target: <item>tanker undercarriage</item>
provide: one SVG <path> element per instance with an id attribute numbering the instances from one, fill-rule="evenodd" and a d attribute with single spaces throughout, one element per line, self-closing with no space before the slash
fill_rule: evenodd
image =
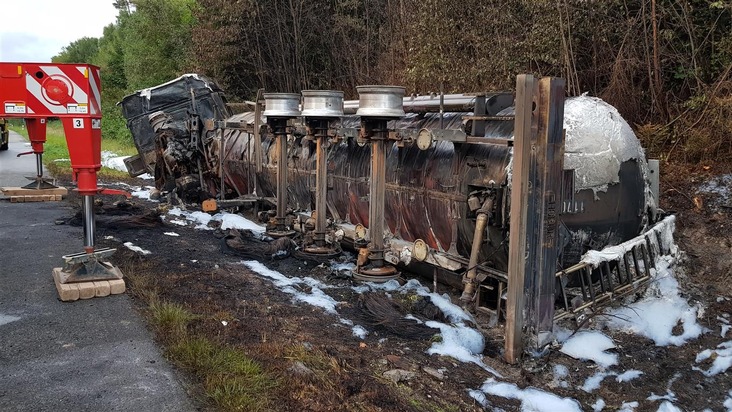
<path id="1" fill-rule="evenodd" d="M 574 317 L 579 321 L 596 306 L 633 291 L 650 279 L 657 260 L 671 252 L 673 220 L 657 208 L 657 162 L 648 162 L 634 133 L 614 108 L 599 99 L 585 96 L 565 99 L 561 79 L 534 80 L 519 76 L 530 88 L 518 87 L 516 93 L 492 93 L 404 96 L 404 88 L 389 86 L 359 86 L 359 101 L 344 101 L 342 91 L 305 91 L 301 94 L 259 94 L 244 113 L 232 115 L 221 90 L 212 82 L 198 75 L 187 75 L 168 83 L 127 96 L 121 104 L 140 155 L 126 161 L 130 175 L 154 174 L 157 189 L 188 204 L 201 204 L 205 211 L 223 209 L 249 212 L 267 223 L 267 233 L 273 238 L 289 237 L 297 240 L 301 256 L 327 262 L 345 249 L 355 253 L 354 280 L 386 281 L 408 271 L 462 289 L 461 303 L 472 310 L 514 324 L 517 309 L 530 319 L 518 326 L 534 329 L 535 343 L 541 347 L 554 319 Z M 511 285 L 520 278 L 525 301 L 512 302 Z"/>

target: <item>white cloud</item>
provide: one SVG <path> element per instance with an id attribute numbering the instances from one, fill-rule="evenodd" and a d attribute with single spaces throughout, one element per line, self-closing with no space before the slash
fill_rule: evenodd
<path id="1" fill-rule="evenodd" d="M 82 37 L 101 37 L 105 26 L 116 21 L 117 11 L 110 0 L 20 0 L 16 1 L 3 1 L 2 10 L 2 24 L 0 24 L 0 61 L 13 62 L 49 62 L 53 56 L 59 53 L 64 46 Z"/>

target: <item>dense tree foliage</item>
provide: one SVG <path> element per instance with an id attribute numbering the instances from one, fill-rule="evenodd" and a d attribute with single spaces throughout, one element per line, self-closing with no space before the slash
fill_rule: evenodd
<path id="1" fill-rule="evenodd" d="M 198 24 L 193 29 L 193 49 L 196 68 L 219 80 L 225 88 L 237 96 L 248 97 L 260 87 L 270 90 L 294 92 L 314 88 L 335 88 L 355 91 L 355 85 L 384 81 L 385 76 L 381 60 L 390 53 L 391 37 L 398 31 L 388 11 L 392 8 L 390 0 L 348 0 L 334 1 L 312 0 L 233 1 L 225 0 L 199 0 Z"/>
<path id="2" fill-rule="evenodd" d="M 124 93 L 164 82 L 190 70 L 205 74 L 219 82 L 232 98 L 249 99 L 260 87 L 270 91 L 295 92 L 305 89 L 331 88 L 344 90 L 353 98 L 359 84 L 403 84 L 411 94 L 442 90 L 446 92 L 471 92 L 500 89 L 512 90 L 517 73 L 565 77 L 569 96 L 587 92 L 610 101 L 633 124 L 652 152 L 676 147 L 691 160 L 732 153 L 729 122 L 732 61 L 732 1 L 686 0 L 465 0 L 448 2 L 433 0 L 115 0 L 120 15 L 116 23 L 106 28 L 101 39 L 82 38 L 70 44 L 55 58 L 59 61 L 87 60 L 102 66 L 105 96 L 121 97 Z M 699 120 L 714 115 L 712 122 Z"/>
<path id="3" fill-rule="evenodd" d="M 135 10 L 131 13 L 122 12 L 121 17 L 122 48 L 124 55 L 124 70 L 128 87 L 138 89 L 165 82 L 180 75 L 186 66 L 193 22 L 193 9 L 196 4 L 195 0 L 132 0 Z"/>
<path id="4" fill-rule="evenodd" d="M 53 62 L 61 63 L 84 62 L 90 62 L 95 61 L 99 52 L 99 45 L 100 39 L 87 37 L 82 37 L 63 48 L 61 52 L 52 58 Z"/>
<path id="5" fill-rule="evenodd" d="M 117 22 L 105 27 L 101 38 L 83 38 L 73 42 L 52 59 L 58 62 L 85 62 L 101 66 L 103 96 L 102 107 L 103 112 L 102 125 L 104 138 L 129 139 L 130 135 L 125 126 L 125 121 L 116 105 L 125 95 L 139 89 L 152 86 L 171 80 L 186 71 L 189 65 L 191 29 L 194 24 L 195 0 L 117 0 L 113 3 L 119 11 Z"/>

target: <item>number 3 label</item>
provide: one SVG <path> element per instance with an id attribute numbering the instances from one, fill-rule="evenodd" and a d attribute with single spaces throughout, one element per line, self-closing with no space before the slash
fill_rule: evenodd
<path id="1" fill-rule="evenodd" d="M 73 121 L 73 128 L 78 129 L 83 129 L 84 127 L 84 119 L 80 118 L 74 118 Z"/>

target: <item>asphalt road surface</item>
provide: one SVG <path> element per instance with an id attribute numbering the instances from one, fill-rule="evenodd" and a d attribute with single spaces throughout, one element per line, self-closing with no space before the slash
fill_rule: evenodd
<path id="1" fill-rule="evenodd" d="M 0 151 L 0 187 L 23 186 L 31 182 L 24 176 L 35 177 L 36 173 L 36 164 L 34 155 L 28 155 L 17 157 L 17 154 L 31 150 L 30 143 L 24 140 L 22 136 L 14 131 L 10 131 L 9 147 L 7 151 Z"/>
<path id="2" fill-rule="evenodd" d="M 51 274 L 52 268 L 61 266 L 61 255 L 82 251 L 82 228 L 53 224 L 56 219 L 70 216 L 74 211 L 64 202 L 14 203 L 0 199 L 0 411 L 190 411 L 195 410 L 175 372 L 165 361 L 126 294 L 64 303 L 59 300 Z M 16 157 L 16 153 L 30 150 L 19 135 L 12 134 L 9 151 L 0 152 L 0 186 L 19 186 L 29 182 L 23 177 L 35 175 L 35 156 Z"/>

